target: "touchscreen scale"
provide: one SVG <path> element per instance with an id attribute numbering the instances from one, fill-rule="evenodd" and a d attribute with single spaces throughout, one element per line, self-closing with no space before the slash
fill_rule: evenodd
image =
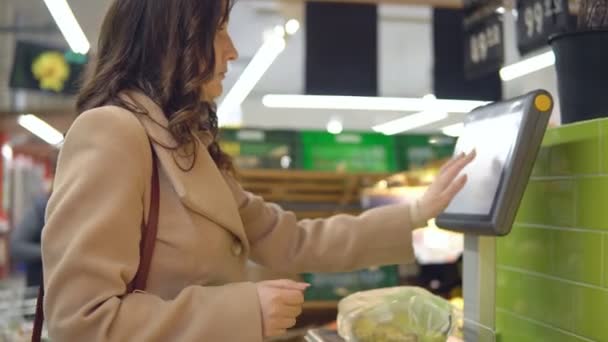
<path id="1" fill-rule="evenodd" d="M 458 140 L 455 150 L 456 155 L 462 152 L 467 153 L 475 149 L 477 154 L 475 161 L 465 167 L 463 173 L 467 175 L 469 181 L 446 210 L 445 213 L 463 213 L 479 215 L 489 215 L 495 198 L 498 191 L 503 172 L 511 157 L 514 145 L 520 130 L 522 111 L 514 113 L 508 113 L 495 118 L 488 118 L 471 123 L 465 127 L 462 139 Z"/>
<path id="2" fill-rule="evenodd" d="M 484 235 L 506 235 L 510 230 L 526 186 L 551 114 L 553 101 L 549 93 L 539 90 L 511 100 L 493 103 L 473 110 L 467 117 L 464 129 L 456 144 L 454 154 L 467 153 L 475 149 L 477 154 L 476 158 L 461 171 L 468 176 L 467 184 L 456 196 L 444 212 L 437 217 L 436 224 L 442 228 Z"/>

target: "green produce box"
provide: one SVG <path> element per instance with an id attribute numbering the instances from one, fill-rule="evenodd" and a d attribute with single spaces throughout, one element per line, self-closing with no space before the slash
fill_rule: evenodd
<path id="1" fill-rule="evenodd" d="M 245 169 L 254 169 L 258 168 L 271 169 L 296 169 L 301 168 L 301 161 L 299 149 L 299 143 L 296 131 L 269 130 L 265 130 L 250 128 L 245 129 L 221 129 L 221 133 L 220 145 L 224 151 L 230 155 L 238 168 Z"/>
<path id="2" fill-rule="evenodd" d="M 324 132 L 314 131 L 307 131 L 300 134 L 302 150 L 303 168 L 308 170 L 350 172 L 389 172 L 396 171 L 395 148 L 394 140 L 392 137 L 374 133 L 367 133 L 347 132 L 336 135 Z"/>
<path id="3" fill-rule="evenodd" d="M 441 135 L 425 135 L 421 134 L 415 135 L 411 134 L 405 135 L 394 135 L 397 158 L 397 163 L 400 170 L 412 170 L 424 168 L 429 163 L 438 160 L 451 157 L 454 150 L 455 142 L 454 138 Z"/>
<path id="4" fill-rule="evenodd" d="M 399 285 L 399 279 L 398 266 L 394 265 L 378 267 L 352 272 L 342 273 L 307 273 L 302 275 L 303 280 L 312 285 L 305 291 L 305 299 L 308 301 L 325 301 L 338 300 L 350 294 L 360 291 L 387 287 L 391 287 Z"/>

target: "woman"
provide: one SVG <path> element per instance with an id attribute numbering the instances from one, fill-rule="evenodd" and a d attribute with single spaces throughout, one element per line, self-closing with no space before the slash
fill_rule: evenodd
<path id="1" fill-rule="evenodd" d="M 95 69 L 78 98 L 79 116 L 67 134 L 58 163 L 54 191 L 47 208 L 47 222 L 43 232 L 43 254 L 46 296 L 44 304 L 50 338 L 55 341 L 256 341 L 283 333 L 300 313 L 305 285 L 287 280 L 252 283 L 245 280 L 245 269 L 248 258 L 277 271 L 300 272 L 349 271 L 373 265 L 412 262 L 411 230 L 441 212 L 465 183 L 465 176 L 456 177 L 474 155 L 460 157 L 451 162 L 428 192 L 418 202 L 377 208 L 356 217 L 341 215 L 324 220 L 296 220 L 294 215 L 243 190 L 232 176 L 230 159 L 219 149 L 213 100 L 221 94 L 227 63 L 238 56 L 226 29 L 231 4 L 214 0 L 116 0 L 111 6 L 102 26 Z M 150 144 L 159 160 L 160 188 L 160 208 L 158 230 L 146 291 L 126 292 L 139 264 L 140 223 L 149 211 L 153 153 Z"/>

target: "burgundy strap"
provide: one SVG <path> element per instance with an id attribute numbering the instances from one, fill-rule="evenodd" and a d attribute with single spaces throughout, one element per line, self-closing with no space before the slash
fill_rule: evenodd
<path id="1" fill-rule="evenodd" d="M 152 170 L 151 199 L 147 223 L 142 222 L 142 237 L 140 241 L 140 261 L 138 269 L 134 278 L 127 288 L 128 293 L 132 293 L 136 290 L 145 290 L 155 244 L 157 233 L 159 214 L 159 181 L 156 155 L 153 150 L 152 155 L 153 166 Z"/>
<path id="2" fill-rule="evenodd" d="M 131 293 L 137 290 L 145 290 L 149 271 L 152 257 L 154 250 L 157 233 L 159 213 L 159 201 L 160 197 L 159 180 L 156 153 L 152 147 L 152 171 L 150 211 L 149 209 L 147 224 L 142 221 L 142 237 L 140 241 L 140 262 L 135 276 L 131 283 L 127 285 L 127 293 Z M 41 342 L 42 329 L 44 320 L 43 302 L 44 294 L 44 285 L 43 281 L 39 289 L 32 337 L 31 342 Z"/>
<path id="3" fill-rule="evenodd" d="M 42 329 L 44 318 L 43 306 L 44 290 L 44 286 L 42 282 L 39 288 L 37 301 L 36 306 L 36 310 L 34 323 L 32 337 L 31 342 L 41 342 Z"/>

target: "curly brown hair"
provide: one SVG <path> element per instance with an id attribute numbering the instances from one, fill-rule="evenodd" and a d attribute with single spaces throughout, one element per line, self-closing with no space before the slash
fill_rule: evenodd
<path id="1" fill-rule="evenodd" d="M 89 109 L 109 104 L 117 105 L 130 110 L 143 110 L 134 108 L 118 96 L 122 91 L 135 89 L 144 93 L 162 108 L 169 122 L 169 129 L 179 146 L 166 147 L 178 151 L 187 151 L 193 163 L 185 170 L 190 170 L 196 161 L 196 130 L 208 130 L 213 137 L 213 141 L 208 147 L 209 152 L 218 167 L 223 170 L 233 171 L 232 159 L 220 149 L 217 139 L 218 133 L 218 123 L 215 104 L 202 101 L 202 85 L 213 78 L 215 66 L 214 38 L 219 27 L 227 22 L 232 5 L 232 0 L 114 0 L 104 19 L 98 43 L 97 57 L 77 99 L 77 111 L 81 113 Z"/>

